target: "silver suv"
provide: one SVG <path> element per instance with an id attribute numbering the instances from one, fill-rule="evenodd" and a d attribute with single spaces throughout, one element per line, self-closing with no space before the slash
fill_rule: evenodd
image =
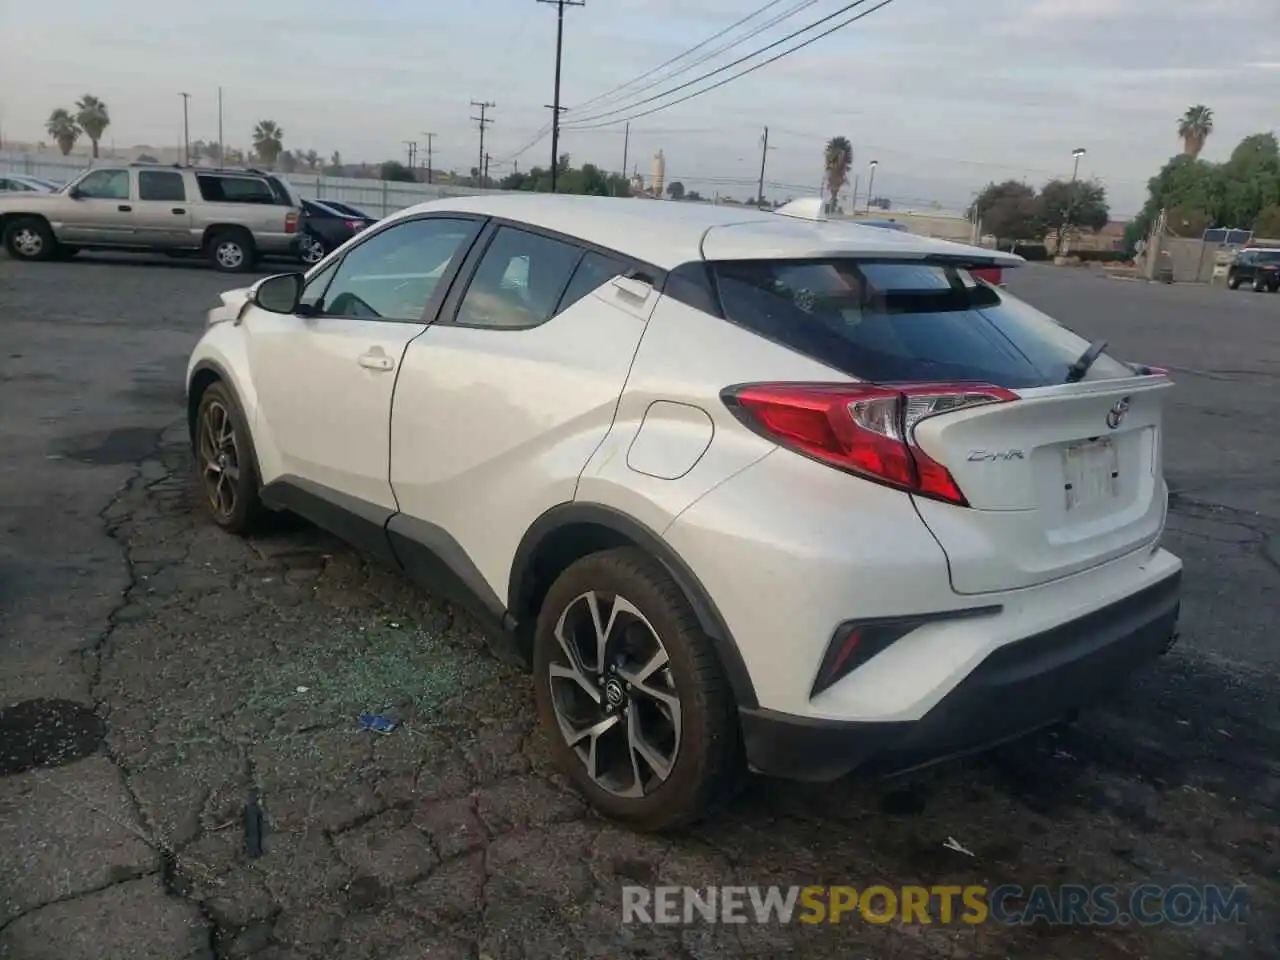
<path id="1" fill-rule="evenodd" d="M 93 167 L 53 194 L 26 193 L 0 197 L 0 234 L 11 257 L 23 260 L 64 259 L 83 249 L 163 252 L 172 256 L 204 255 L 217 270 L 236 273 L 251 270 L 261 255 L 298 257 L 301 202 L 294 189 L 280 176 L 249 169 L 217 169 L 141 163 Z"/>

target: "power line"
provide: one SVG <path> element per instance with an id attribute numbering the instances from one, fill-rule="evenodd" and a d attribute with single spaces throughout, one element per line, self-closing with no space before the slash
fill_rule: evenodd
<path id="1" fill-rule="evenodd" d="M 621 99 L 616 94 L 642 81 L 668 66 L 676 63 L 775 6 L 783 0 L 769 0 L 771 1 L 687 50 L 626 82 L 577 105 L 579 110 L 602 101 Z M 719 47 L 680 69 L 657 79 L 638 90 L 633 90 L 629 95 L 642 92 L 684 73 L 755 36 L 800 11 L 814 4 L 818 0 L 803 0 L 739 38 Z"/>
<path id="2" fill-rule="evenodd" d="M 854 0 L 834 12 L 740 58 L 684 83 L 658 94 L 651 96 L 625 107 L 616 108 L 569 123 L 576 129 L 593 129 L 592 125 L 610 116 L 628 111 L 671 95 L 742 64 L 864 4 L 868 0 Z M 853 23 L 893 2 L 893 0 L 884 0 L 870 9 L 838 23 L 819 34 L 758 64 L 672 102 L 625 118 L 630 121 L 678 104 L 708 92 L 770 64 L 815 42 Z M 622 120 L 614 120 L 597 124 L 604 126 L 616 124 Z"/>

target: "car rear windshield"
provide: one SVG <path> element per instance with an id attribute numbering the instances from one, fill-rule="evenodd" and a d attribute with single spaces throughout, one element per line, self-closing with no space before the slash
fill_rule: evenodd
<path id="1" fill-rule="evenodd" d="M 877 382 L 980 381 L 1013 389 L 1064 383 L 1069 369 L 1089 347 L 1089 342 L 1027 304 L 974 278 L 964 269 L 948 265 L 844 259 L 716 262 L 711 265 L 726 319 L 861 380 Z M 1104 354 L 1090 370 L 1087 379 L 1134 376 L 1132 368 Z"/>

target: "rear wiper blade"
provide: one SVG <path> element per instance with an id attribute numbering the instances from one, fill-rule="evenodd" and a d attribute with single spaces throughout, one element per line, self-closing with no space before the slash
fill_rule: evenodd
<path id="1" fill-rule="evenodd" d="M 1068 369 L 1064 383 L 1074 383 L 1080 381 L 1106 349 L 1108 345 L 1107 341 L 1098 340 L 1092 343 Z"/>

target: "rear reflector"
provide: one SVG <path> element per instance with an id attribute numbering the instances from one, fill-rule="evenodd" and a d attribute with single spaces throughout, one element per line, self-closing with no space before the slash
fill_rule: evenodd
<path id="1" fill-rule="evenodd" d="M 987 606 L 913 616 L 846 621 L 836 629 L 825 653 L 810 691 L 810 699 L 828 689 L 904 637 L 921 627 L 933 623 L 997 615 L 1003 611 L 1003 605 Z"/>
<path id="2" fill-rule="evenodd" d="M 914 427 L 925 418 L 981 405 L 1018 400 L 1018 395 L 1004 388 L 986 384 L 950 383 L 891 385 L 855 383 L 763 383 L 732 387 L 722 391 L 722 399 L 744 424 L 774 442 L 816 460 L 873 481 L 925 497 L 963 506 L 969 505 L 949 471 L 914 445 Z"/>

